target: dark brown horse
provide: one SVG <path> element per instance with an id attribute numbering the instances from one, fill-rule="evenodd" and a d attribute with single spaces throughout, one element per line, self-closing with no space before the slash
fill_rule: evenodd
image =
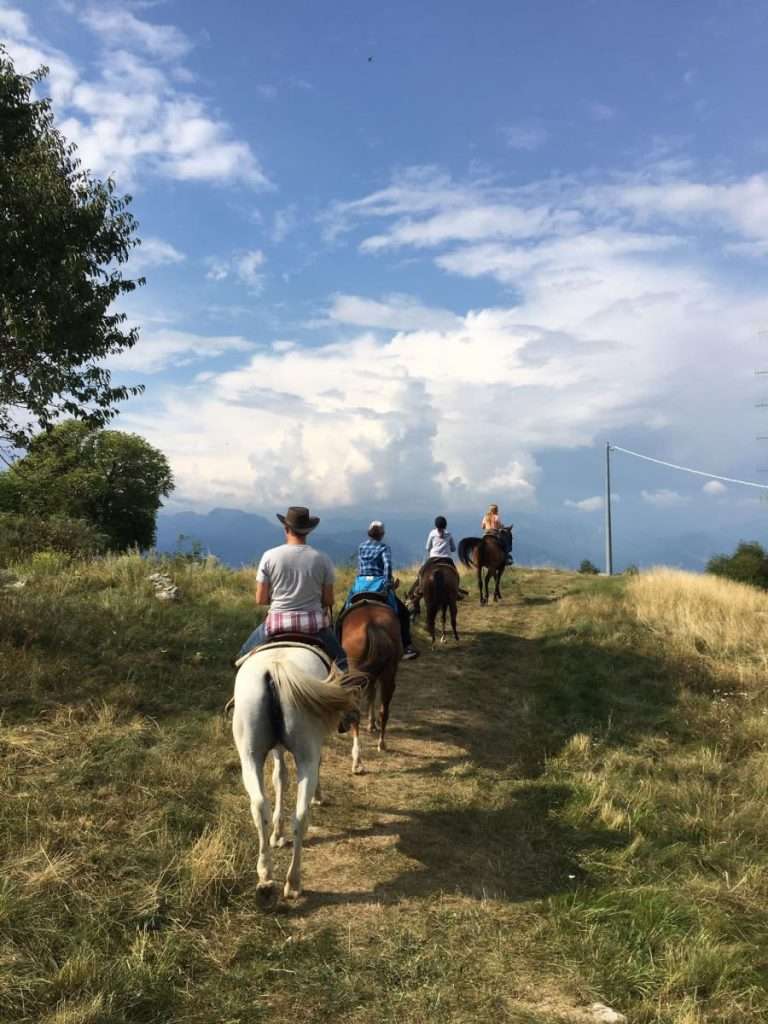
<path id="1" fill-rule="evenodd" d="M 364 691 L 364 698 L 367 702 L 369 711 L 369 726 L 372 733 L 377 732 L 376 711 L 376 699 L 379 695 L 379 734 L 378 749 L 383 752 L 386 748 L 385 735 L 391 700 L 395 690 L 398 665 L 403 653 L 399 620 L 397 616 L 388 604 L 380 602 L 354 604 L 345 612 L 341 620 L 341 643 L 348 657 L 350 670 L 363 673 L 369 678 Z M 353 772 L 359 774 L 364 771 L 360 755 L 359 736 L 359 725 L 353 722 L 350 727 L 353 734 Z"/>
<path id="2" fill-rule="evenodd" d="M 459 593 L 459 575 L 452 562 L 429 561 L 422 569 L 416 581 L 409 592 L 406 603 L 414 618 L 418 616 L 420 611 L 420 600 L 424 599 L 426 607 L 426 627 L 431 637 L 433 649 L 436 641 L 435 626 L 437 614 L 442 612 L 441 643 L 446 643 L 446 613 L 450 612 L 451 627 L 455 640 L 459 643 L 459 636 L 457 630 L 457 604 Z"/>
<path id="3" fill-rule="evenodd" d="M 487 605 L 490 579 L 494 579 L 493 601 L 501 600 L 500 582 L 506 565 L 507 555 L 501 540 L 493 535 L 487 533 L 483 538 L 469 537 L 461 540 L 458 549 L 459 559 L 466 567 L 476 567 L 481 605 Z M 504 528 L 498 531 L 500 535 L 505 535 L 511 543 L 511 530 Z M 483 579 L 483 568 L 487 570 Z"/>

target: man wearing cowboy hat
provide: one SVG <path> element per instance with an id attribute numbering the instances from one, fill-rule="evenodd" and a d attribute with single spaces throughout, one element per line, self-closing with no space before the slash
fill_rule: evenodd
<path id="1" fill-rule="evenodd" d="M 264 552 L 258 567 L 256 579 L 256 604 L 270 606 L 264 622 L 253 631 L 241 648 L 239 658 L 274 634 L 295 632 L 315 635 L 322 640 L 329 654 L 341 669 L 347 669 L 346 655 L 330 625 L 330 614 L 334 600 L 334 567 L 329 557 L 306 544 L 307 535 L 319 524 L 319 517 L 310 516 L 308 508 L 291 506 L 285 515 L 276 514 L 285 531 L 285 543 Z"/>

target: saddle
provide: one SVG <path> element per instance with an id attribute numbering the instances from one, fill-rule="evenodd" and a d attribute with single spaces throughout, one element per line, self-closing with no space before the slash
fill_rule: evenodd
<path id="1" fill-rule="evenodd" d="M 271 635 L 263 642 L 235 661 L 235 667 L 239 668 L 249 657 L 265 648 L 277 648 L 281 647 L 309 649 L 324 660 L 329 670 L 333 661 L 323 642 L 318 636 L 311 634 L 285 632 Z"/>
<path id="2" fill-rule="evenodd" d="M 350 612 L 354 610 L 367 605 L 371 605 L 379 607 L 384 606 L 394 615 L 396 614 L 389 601 L 386 593 L 370 592 L 361 592 L 351 597 L 347 606 L 337 616 L 335 628 L 338 636 L 341 636 L 341 625 L 343 621 Z"/>

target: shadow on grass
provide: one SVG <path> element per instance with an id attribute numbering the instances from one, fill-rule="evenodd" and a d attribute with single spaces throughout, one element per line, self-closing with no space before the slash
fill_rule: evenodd
<path id="1" fill-rule="evenodd" d="M 542 898 L 589 883 L 578 863 L 580 853 L 589 848 L 627 845 L 626 835 L 598 827 L 584 830 L 564 826 L 554 815 L 570 801 L 573 793 L 568 786 L 531 784 L 515 788 L 499 808 L 472 808 L 407 811 L 394 807 L 382 812 L 396 814 L 399 820 L 344 831 L 346 839 L 397 836 L 397 849 L 413 866 L 362 894 L 324 892 L 310 894 L 312 906 L 351 902 L 372 902 L 395 903 L 404 898 L 422 898 L 441 892 L 479 899 L 500 899 L 516 902 Z M 336 840 L 337 836 L 310 839 L 308 849 Z"/>
<path id="2" fill-rule="evenodd" d="M 425 897 L 440 891 L 478 898 L 499 898 L 514 902 L 547 897 L 590 883 L 578 866 L 586 849 L 626 846 L 629 835 L 596 822 L 586 829 L 567 824 L 567 805 L 575 796 L 573 788 L 542 779 L 547 761 L 558 754 L 574 734 L 585 734 L 610 746 L 636 743 L 645 735 L 684 731 L 685 725 L 676 716 L 678 670 L 669 661 L 625 648 L 605 646 L 571 636 L 532 640 L 494 632 L 480 632 L 469 646 L 454 653 L 458 670 L 450 673 L 437 666 L 414 686 L 405 678 L 390 738 L 392 749 L 407 762 L 388 770 L 385 755 L 369 765 L 374 772 L 391 776 L 393 796 L 397 791 L 397 777 L 422 775 L 434 780 L 430 798 L 438 807 L 413 810 L 406 807 L 376 808 L 376 813 L 398 815 L 397 821 L 341 830 L 345 837 L 396 836 L 396 848 L 413 866 L 352 900 L 394 902 L 402 898 Z M 310 905 L 350 902 L 350 893 L 313 894 Z M 425 744 L 437 742 L 460 748 L 446 756 L 430 756 Z M 455 798 L 451 787 L 470 782 L 471 806 Z M 413 748 L 421 739 L 425 745 L 423 759 Z M 408 741 L 408 750 L 398 751 L 398 737 Z M 310 846 L 332 840 L 337 837 L 310 840 Z"/>

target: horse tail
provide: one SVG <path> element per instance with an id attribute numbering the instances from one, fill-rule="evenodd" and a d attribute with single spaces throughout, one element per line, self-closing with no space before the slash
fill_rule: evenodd
<path id="1" fill-rule="evenodd" d="M 447 581 L 444 570 L 438 568 L 432 573 L 433 588 L 433 598 L 436 609 L 440 609 L 448 605 L 450 595 Z"/>
<path id="2" fill-rule="evenodd" d="M 379 623 L 369 622 L 366 628 L 366 646 L 360 661 L 356 666 L 357 670 L 372 680 L 386 667 L 388 662 L 397 658 L 390 632 L 386 626 Z"/>
<path id="3" fill-rule="evenodd" d="M 334 728 L 340 715 L 356 709 L 359 698 L 359 688 L 366 682 L 358 672 L 343 673 L 333 665 L 327 677 L 321 680 L 303 673 L 287 658 L 281 658 L 274 661 L 267 675 L 267 683 L 270 696 L 270 716 L 272 717 L 273 691 L 276 703 L 297 707 L 322 720 L 328 729 Z M 282 717 L 282 706 L 279 713 Z"/>
<path id="4" fill-rule="evenodd" d="M 475 564 L 472 560 L 472 555 L 475 550 L 482 542 L 482 538 L 472 537 L 460 539 L 458 550 L 458 556 L 463 565 L 474 568 Z"/>

